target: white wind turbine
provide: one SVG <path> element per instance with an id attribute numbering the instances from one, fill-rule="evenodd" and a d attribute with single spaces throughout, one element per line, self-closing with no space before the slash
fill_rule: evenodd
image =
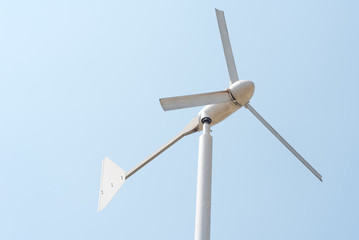
<path id="1" fill-rule="evenodd" d="M 246 108 L 274 134 L 278 139 L 283 144 L 322 182 L 322 177 L 294 148 L 275 131 L 249 103 L 254 91 L 254 82 L 247 80 L 239 80 L 234 60 L 224 15 L 224 12 L 216 9 L 216 14 L 222 42 L 228 70 L 230 78 L 230 84 L 229 88 L 223 91 L 182 96 L 166 98 L 160 99 L 161 106 L 165 111 L 206 105 L 189 123 L 180 133 L 129 171 L 127 173 L 108 158 L 104 159 L 102 165 L 102 172 L 99 198 L 98 211 L 103 210 L 126 180 L 143 167 L 163 152 L 182 138 L 193 133 L 203 130 L 203 134 L 200 136 L 199 143 L 198 168 L 197 185 L 196 208 L 195 231 L 195 240 L 210 240 L 210 234 L 211 190 L 212 166 L 212 137 L 210 134 L 210 125 L 214 125 L 222 121 L 230 115 L 242 107 Z"/>

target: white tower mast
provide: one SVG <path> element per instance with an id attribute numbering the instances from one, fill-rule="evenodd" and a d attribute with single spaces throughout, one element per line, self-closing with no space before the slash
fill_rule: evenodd
<path id="1" fill-rule="evenodd" d="M 196 212 L 195 225 L 195 240 L 210 240 L 210 231 L 211 209 L 211 195 L 212 173 L 212 137 L 210 134 L 210 124 L 212 120 L 208 117 L 204 117 L 201 121 L 203 124 L 203 134 L 200 136 L 199 141 L 198 166 L 197 181 Z"/>

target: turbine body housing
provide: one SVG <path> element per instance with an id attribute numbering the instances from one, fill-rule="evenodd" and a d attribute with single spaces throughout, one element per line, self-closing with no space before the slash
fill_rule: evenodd
<path id="1" fill-rule="evenodd" d="M 208 105 L 203 108 L 198 114 L 201 120 L 204 117 L 208 117 L 212 119 L 211 127 L 212 126 L 222 121 L 239 109 L 247 103 L 248 103 L 254 93 L 254 82 L 247 80 L 241 80 L 232 84 L 229 88 L 230 93 L 232 100 L 228 102 Z M 202 130 L 202 123 L 199 128 L 199 130 Z"/>

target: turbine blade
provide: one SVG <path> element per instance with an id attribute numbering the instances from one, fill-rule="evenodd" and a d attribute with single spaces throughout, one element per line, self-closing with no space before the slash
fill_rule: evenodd
<path id="1" fill-rule="evenodd" d="M 125 171 L 121 169 L 121 168 L 108 158 L 104 158 L 102 164 L 102 170 L 100 188 L 99 198 L 98 205 L 98 212 L 99 212 L 104 209 L 118 191 L 125 181 Z"/>
<path id="2" fill-rule="evenodd" d="M 227 102 L 231 100 L 229 90 L 226 90 L 222 91 L 207 93 L 189 95 L 173 97 L 165 98 L 160 99 L 160 103 L 164 111 L 174 110 L 178 109 L 187 108 L 212 104 Z"/>
<path id="3" fill-rule="evenodd" d="M 311 172 L 321 181 L 322 181 L 322 176 L 294 149 L 278 132 L 260 115 L 248 102 L 245 106 L 246 108 L 250 110 L 250 111 L 258 120 L 262 122 L 262 123 L 268 130 L 274 134 L 281 143 L 286 146 L 288 150 L 292 152 Z"/>
<path id="4" fill-rule="evenodd" d="M 225 19 L 224 12 L 220 10 L 216 9 L 215 9 L 219 28 L 223 47 L 224 52 L 228 70 L 230 78 L 230 80 L 232 84 L 237 81 L 239 80 L 238 75 L 235 64 L 232 50 L 231 46 L 227 27 Z"/>
<path id="5" fill-rule="evenodd" d="M 188 125 L 176 136 L 157 150 L 128 172 L 126 174 L 126 179 L 127 179 L 147 164 L 166 150 L 182 138 L 188 135 L 198 131 L 200 126 L 200 120 L 198 116 L 196 116 L 196 117 L 192 119 Z"/>

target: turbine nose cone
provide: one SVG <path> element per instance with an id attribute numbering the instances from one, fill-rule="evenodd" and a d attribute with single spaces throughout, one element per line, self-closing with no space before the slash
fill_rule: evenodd
<path id="1" fill-rule="evenodd" d="M 253 82 L 249 80 L 241 80 L 236 82 L 229 87 L 230 92 L 231 90 L 232 95 L 238 103 L 242 105 L 242 106 L 249 102 L 253 95 L 254 94 L 255 86 Z"/>

